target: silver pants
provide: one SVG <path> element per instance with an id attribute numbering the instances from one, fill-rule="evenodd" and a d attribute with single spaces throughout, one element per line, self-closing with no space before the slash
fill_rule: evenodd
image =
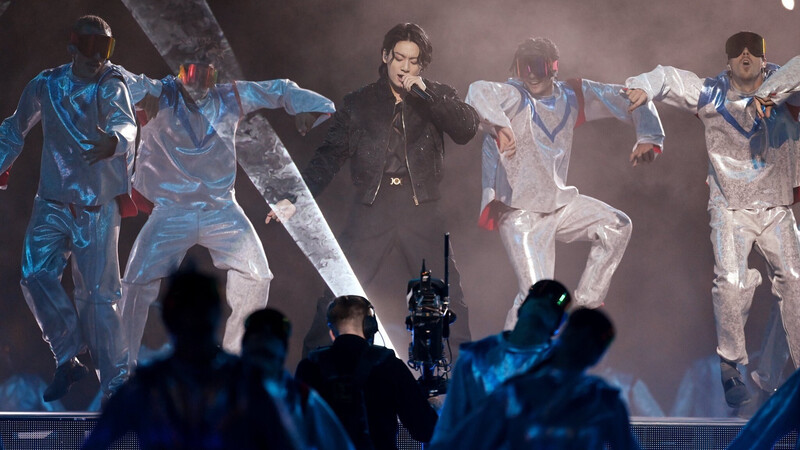
<path id="1" fill-rule="evenodd" d="M 93 358 L 103 392 L 108 397 L 127 379 L 128 370 L 120 328 L 120 318 L 114 306 L 120 297 L 120 282 L 117 244 L 120 224 L 120 217 L 116 202 L 94 207 L 72 206 L 43 199 L 37 196 L 34 202 L 33 213 L 24 238 L 21 287 L 26 301 L 42 331 L 44 340 L 49 344 L 58 366 L 64 364 L 87 348 Z M 61 284 L 61 276 L 70 258 L 74 285 L 74 305 Z"/>
<path id="2" fill-rule="evenodd" d="M 171 208 L 155 208 L 138 235 L 131 252 L 123 281 L 121 308 L 124 333 L 129 353 L 128 359 L 133 365 L 136 360 L 147 320 L 149 307 L 157 299 L 162 279 L 178 269 L 187 251 L 194 245 L 199 245 L 208 249 L 215 267 L 227 271 L 226 298 L 232 311 L 227 321 L 223 341 L 223 349 L 233 353 L 239 353 L 244 329 L 244 321 L 249 314 L 267 305 L 270 281 L 273 277 L 261 242 L 253 226 L 239 205 L 232 203 L 224 208 L 211 210 L 187 210 Z"/>
<path id="3" fill-rule="evenodd" d="M 718 340 L 717 353 L 723 358 L 744 364 L 748 363 L 744 329 L 751 305 L 755 288 L 761 284 L 762 278 L 757 270 L 748 267 L 748 256 L 753 248 L 766 259 L 769 269 L 773 294 L 779 298 L 780 315 L 792 358 L 796 368 L 800 362 L 800 242 L 798 238 L 796 220 L 790 208 L 783 207 L 755 210 L 730 210 L 711 207 L 710 212 L 711 237 L 715 258 L 715 277 L 712 293 Z"/>
<path id="4" fill-rule="evenodd" d="M 760 389 L 770 393 L 774 392 L 782 385 L 786 378 L 783 374 L 787 362 L 790 358 L 789 349 L 782 321 L 780 310 L 780 303 L 776 302 L 771 309 L 769 318 L 762 335 L 761 353 L 758 361 L 758 365 L 755 369 L 750 371 L 750 375 Z"/>
<path id="5" fill-rule="evenodd" d="M 630 219 L 622 212 L 596 199 L 579 194 L 567 205 L 551 213 L 536 213 L 523 210 L 512 210 L 502 215 L 499 224 L 500 235 L 517 277 L 519 291 L 506 318 L 505 329 L 513 328 L 517 320 L 517 310 L 524 300 L 531 285 L 540 280 L 554 278 L 555 242 L 591 241 L 588 261 L 574 294 L 574 302 L 578 305 L 593 308 L 601 306 L 608 290 L 611 278 L 619 263 L 630 238 L 632 227 Z"/>

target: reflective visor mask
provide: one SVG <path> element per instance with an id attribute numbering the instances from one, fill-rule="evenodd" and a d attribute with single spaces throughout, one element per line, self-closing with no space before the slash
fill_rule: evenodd
<path id="1" fill-rule="evenodd" d="M 82 54 L 88 58 L 92 58 L 98 53 L 105 61 L 109 59 L 113 53 L 115 46 L 115 40 L 113 37 L 97 34 L 80 34 L 72 32 L 70 36 L 70 44 L 74 45 L 78 50 Z"/>
<path id="2" fill-rule="evenodd" d="M 540 80 L 552 77 L 558 69 L 558 65 L 557 61 L 550 61 L 543 56 L 537 55 L 523 55 L 516 58 L 516 66 L 517 74 L 521 79 L 532 78 Z"/>
<path id="3" fill-rule="evenodd" d="M 765 41 L 760 35 L 750 32 L 739 32 L 730 37 L 726 43 L 726 48 L 725 48 L 728 59 L 732 59 L 741 55 L 746 47 L 753 56 L 761 58 L 765 56 Z"/>
<path id="4" fill-rule="evenodd" d="M 199 89 L 209 89 L 217 83 L 218 71 L 210 64 L 189 63 L 181 65 L 180 67 L 178 76 L 184 85 Z"/>

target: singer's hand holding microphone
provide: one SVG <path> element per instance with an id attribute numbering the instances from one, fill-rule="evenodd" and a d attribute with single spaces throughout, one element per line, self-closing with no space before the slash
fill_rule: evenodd
<path id="1" fill-rule="evenodd" d="M 406 91 L 411 92 L 422 99 L 427 101 L 431 101 L 432 99 L 431 95 L 426 91 L 426 85 L 421 77 L 417 76 L 405 75 L 402 80 L 403 86 Z"/>

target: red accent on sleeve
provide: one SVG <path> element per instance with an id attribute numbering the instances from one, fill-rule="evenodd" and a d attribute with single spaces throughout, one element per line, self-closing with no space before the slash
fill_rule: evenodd
<path id="1" fill-rule="evenodd" d="M 792 118 L 796 121 L 800 121 L 800 106 L 798 106 L 792 105 L 787 103 L 787 107 L 790 113 Z"/>
<path id="2" fill-rule="evenodd" d="M 654 146 L 654 150 L 656 154 L 662 154 L 663 150 L 662 150 L 661 146 L 655 145 Z"/>
<path id="3" fill-rule="evenodd" d="M 117 202 L 119 207 L 120 214 L 122 218 L 135 217 L 138 213 L 137 207 L 135 203 L 130 196 L 126 194 L 123 194 L 116 197 Z"/>
<path id="4" fill-rule="evenodd" d="M 486 206 L 481 213 L 478 222 L 479 227 L 483 228 L 490 231 L 496 230 L 498 226 L 499 218 L 502 209 L 498 207 L 503 204 L 495 199 L 488 204 Z"/>
<path id="5" fill-rule="evenodd" d="M 8 185 L 8 183 L 10 175 L 10 171 L 11 167 L 1 174 L 0 175 L 0 188 L 6 188 Z"/>
<path id="6" fill-rule="evenodd" d="M 578 78 L 566 79 L 566 83 L 572 88 L 575 93 L 578 102 L 578 106 L 579 110 L 577 120 L 574 126 L 576 128 L 586 122 L 585 113 L 585 102 L 582 89 L 582 79 Z"/>
<path id="7" fill-rule="evenodd" d="M 146 198 L 138 191 L 135 189 L 132 190 L 131 198 L 137 209 L 142 212 L 146 214 L 151 214 L 154 206 L 154 204 Z"/>
<path id="8" fill-rule="evenodd" d="M 487 230 L 492 230 L 496 229 L 496 223 L 491 216 L 491 204 L 488 204 L 482 211 L 478 221 L 478 226 Z"/>
<path id="9" fill-rule="evenodd" d="M 143 110 L 136 109 L 138 110 L 135 111 L 136 119 L 139 122 L 140 126 L 144 126 L 148 122 L 148 118 L 146 112 Z"/>

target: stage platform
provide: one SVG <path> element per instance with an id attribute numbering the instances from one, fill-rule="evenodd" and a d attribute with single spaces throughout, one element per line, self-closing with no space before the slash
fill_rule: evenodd
<path id="1" fill-rule="evenodd" d="M 649 418 L 635 417 L 631 420 L 633 432 L 643 449 L 667 449 L 671 450 L 694 449 L 710 450 L 725 449 L 747 422 L 743 419 L 689 418 Z M 797 432 L 793 431 L 778 441 L 773 448 L 783 450 L 794 450 L 797 439 Z"/>
<path id="2" fill-rule="evenodd" d="M 80 448 L 82 442 L 94 426 L 98 415 L 91 413 L 16 413 L 0 412 L 0 436 L 6 450 L 25 449 L 72 450 Z M 735 437 L 747 421 L 740 419 L 653 418 L 652 418 L 632 418 L 633 430 L 643 449 L 707 450 L 724 449 Z M 111 448 L 120 450 L 139 449 L 135 435 L 129 434 L 124 437 Z M 774 448 L 779 449 L 793 450 L 797 441 L 797 432 L 795 431 L 781 439 Z M 421 445 L 410 438 L 403 429 L 397 443 L 400 449 L 420 449 Z"/>

